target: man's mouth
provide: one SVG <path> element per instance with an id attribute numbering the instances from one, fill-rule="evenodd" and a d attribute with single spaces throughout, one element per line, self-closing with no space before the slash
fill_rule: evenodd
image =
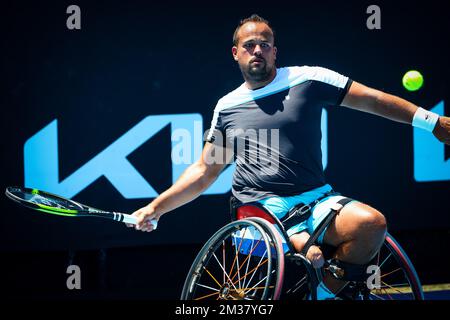
<path id="1" fill-rule="evenodd" d="M 250 62 L 251 64 L 254 63 L 263 63 L 264 61 L 265 60 L 260 58 L 256 58 L 254 59 Z"/>

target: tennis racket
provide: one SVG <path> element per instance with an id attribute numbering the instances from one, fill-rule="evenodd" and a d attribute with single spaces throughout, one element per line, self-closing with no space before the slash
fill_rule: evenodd
<path id="1" fill-rule="evenodd" d="M 66 198 L 36 189 L 16 187 L 7 187 L 5 193 L 8 198 L 28 208 L 47 213 L 69 217 L 98 217 L 131 224 L 136 225 L 138 221 L 136 217 L 125 213 L 111 212 L 96 209 Z M 150 220 L 155 230 L 157 226 L 157 220 Z"/>

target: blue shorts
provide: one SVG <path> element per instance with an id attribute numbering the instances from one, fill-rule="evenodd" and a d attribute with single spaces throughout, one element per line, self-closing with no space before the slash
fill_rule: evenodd
<path id="1" fill-rule="evenodd" d="M 284 217 L 292 207 L 300 203 L 308 204 L 311 203 L 322 196 L 327 192 L 332 191 L 332 187 L 328 184 L 322 186 L 298 195 L 285 197 L 274 196 L 257 201 L 264 206 L 268 210 L 274 214 L 280 219 Z M 287 230 L 286 230 L 289 237 L 295 234 L 306 230 L 311 235 L 321 222 L 330 212 L 333 205 L 338 201 L 346 197 L 339 195 L 332 195 L 323 199 L 316 205 L 312 209 L 312 213 L 308 219 L 299 224 L 293 226 Z M 326 228 L 318 238 L 318 243 L 322 243 L 324 235 L 327 229 Z"/>

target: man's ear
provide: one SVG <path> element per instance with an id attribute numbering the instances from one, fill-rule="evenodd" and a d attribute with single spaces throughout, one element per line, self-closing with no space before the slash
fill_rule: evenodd
<path id="1" fill-rule="evenodd" d="M 276 61 L 277 55 L 277 47 L 274 47 L 274 55 Z"/>
<path id="2" fill-rule="evenodd" d="M 234 46 L 232 48 L 232 54 L 235 61 L 238 61 L 237 54 L 238 49 L 236 48 L 238 47 Z"/>

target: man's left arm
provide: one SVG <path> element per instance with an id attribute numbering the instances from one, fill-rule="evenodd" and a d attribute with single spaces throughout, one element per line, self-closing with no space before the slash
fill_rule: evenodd
<path id="1" fill-rule="evenodd" d="M 446 144 L 450 145 L 450 117 L 440 116 L 417 106 L 410 102 L 398 97 L 363 85 L 357 82 L 353 81 L 341 104 L 343 106 L 377 115 L 396 121 L 414 125 L 412 126 L 420 127 L 433 133 L 438 140 Z"/>

